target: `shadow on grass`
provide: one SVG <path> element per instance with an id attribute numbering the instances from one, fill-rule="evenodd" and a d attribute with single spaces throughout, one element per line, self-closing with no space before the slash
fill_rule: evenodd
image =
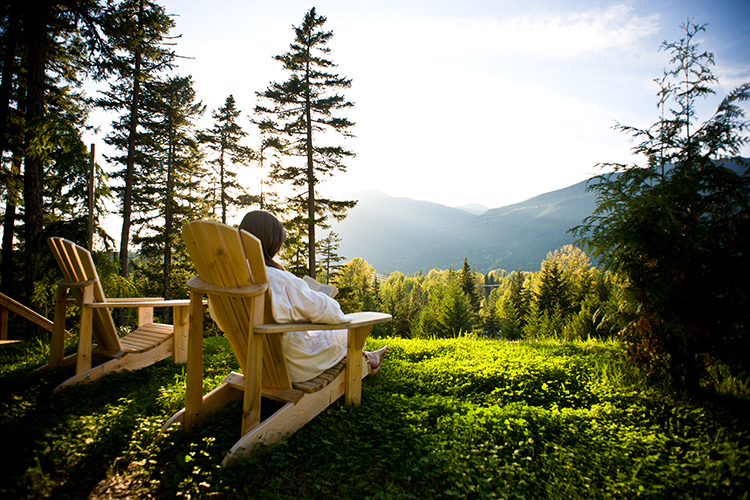
<path id="1" fill-rule="evenodd" d="M 0 380 L 0 424 L 3 430 L 5 450 L 0 468 L 0 495 L 9 498 L 32 498 L 50 496 L 57 498 L 87 498 L 95 485 L 107 476 L 107 472 L 129 447 L 133 429 L 144 415 L 153 415 L 159 411 L 157 401 L 160 385 L 173 379 L 183 370 L 169 359 L 138 371 L 111 374 L 96 382 L 67 388 L 54 395 L 51 391 L 73 373 L 72 367 L 38 373 L 35 368 L 44 363 L 18 363 L 18 369 L 5 372 Z M 2 352 L 2 361 L 9 364 L 17 357 L 29 357 L 29 345 Z"/>

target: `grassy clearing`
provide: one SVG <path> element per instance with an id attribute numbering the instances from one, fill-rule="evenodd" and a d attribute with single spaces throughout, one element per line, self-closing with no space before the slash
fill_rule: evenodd
<path id="1" fill-rule="evenodd" d="M 224 454 L 239 436 L 239 406 L 229 407 L 191 435 L 177 430 L 162 434 L 159 427 L 182 406 L 185 370 L 167 360 L 137 372 L 112 375 L 95 384 L 74 387 L 53 398 L 50 391 L 68 375 L 60 372 L 37 373 L 33 370 L 45 361 L 46 345 L 31 341 L 0 350 L 0 420 L 5 441 L 0 470 L 0 498 L 201 498 L 552 498 L 748 498 L 750 494 L 750 428 L 745 401 L 723 404 L 686 402 L 647 382 L 622 361 L 620 345 L 599 343 L 502 342 L 467 339 L 442 340 L 371 339 L 368 348 L 390 345 L 383 371 L 364 381 L 362 406 L 334 405 L 289 439 L 227 469 L 218 467 Z M 205 390 L 213 389 L 236 363 L 224 338 L 205 338 Z"/>

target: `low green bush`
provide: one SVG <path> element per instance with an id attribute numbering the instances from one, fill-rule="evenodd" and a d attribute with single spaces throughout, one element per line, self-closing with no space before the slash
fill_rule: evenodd
<path id="1" fill-rule="evenodd" d="M 287 440 L 221 469 L 220 460 L 239 437 L 241 407 L 234 404 L 208 418 L 205 426 L 186 435 L 177 428 L 162 434 L 161 425 L 184 404 L 184 368 L 166 360 L 138 371 L 110 375 L 93 384 L 72 387 L 52 397 L 52 389 L 69 375 L 66 371 L 35 372 L 48 354 L 44 343 L 31 341 L 4 347 L 0 353 L 0 419 L 5 442 L 0 475 L 0 497 L 7 498 L 313 498 L 707 498 L 747 498 L 750 494 L 750 426 L 746 394 L 700 402 L 682 399 L 657 382 L 646 380 L 623 361 L 624 348 L 613 342 L 564 343 L 491 341 L 466 338 L 438 340 L 371 339 L 368 348 L 390 345 L 383 371 L 364 380 L 362 404 L 352 408 L 337 402 Z M 225 339 L 221 337 L 205 338 L 205 391 L 217 386 L 227 372 L 238 368 Z"/>

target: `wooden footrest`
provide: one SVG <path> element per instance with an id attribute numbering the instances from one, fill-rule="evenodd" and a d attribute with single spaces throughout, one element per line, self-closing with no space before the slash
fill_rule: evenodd
<path id="1" fill-rule="evenodd" d="M 346 368 L 346 357 L 344 359 L 315 378 L 307 381 L 296 383 L 292 383 L 293 388 L 306 393 L 311 393 L 319 391 L 325 387 L 337 377 Z"/>
<path id="2" fill-rule="evenodd" d="M 172 325 L 157 324 L 151 323 L 139 327 L 129 334 L 119 339 L 122 349 L 127 352 L 134 353 L 144 352 L 152 349 L 162 344 L 171 338 L 173 333 L 173 329 Z"/>

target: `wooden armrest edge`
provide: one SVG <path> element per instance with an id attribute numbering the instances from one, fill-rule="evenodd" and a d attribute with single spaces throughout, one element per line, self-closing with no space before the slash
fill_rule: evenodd
<path id="1" fill-rule="evenodd" d="M 263 283 L 255 285 L 239 286 L 221 286 L 209 284 L 202 280 L 199 276 L 195 276 L 187 281 L 187 285 L 190 290 L 207 294 L 212 294 L 236 297 L 251 297 L 259 295 L 265 292 L 268 288 L 268 283 Z"/>
<path id="2" fill-rule="evenodd" d="M 348 315 L 353 319 L 349 322 L 336 324 L 298 323 L 272 324 L 265 324 L 254 327 L 254 330 L 259 333 L 281 333 L 293 331 L 307 331 L 358 328 L 391 321 L 392 316 L 385 313 L 365 312 Z"/>

